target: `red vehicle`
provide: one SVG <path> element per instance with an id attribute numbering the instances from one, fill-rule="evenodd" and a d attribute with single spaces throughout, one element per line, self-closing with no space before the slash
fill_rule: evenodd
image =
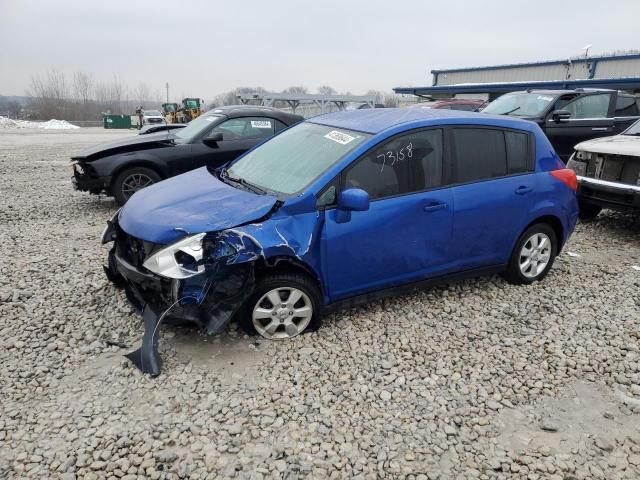
<path id="1" fill-rule="evenodd" d="M 426 102 L 413 105 L 408 108 L 442 109 L 458 110 L 467 111 L 480 111 L 489 102 L 479 99 L 449 99 L 445 100 L 441 100 L 433 102 Z"/>

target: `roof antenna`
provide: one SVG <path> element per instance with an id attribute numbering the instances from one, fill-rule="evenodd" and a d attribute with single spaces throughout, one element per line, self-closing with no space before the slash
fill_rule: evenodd
<path id="1" fill-rule="evenodd" d="M 592 44 L 589 44 L 584 47 L 581 49 L 585 52 L 584 56 L 587 57 L 588 57 L 588 55 L 589 51 L 592 46 Z"/>

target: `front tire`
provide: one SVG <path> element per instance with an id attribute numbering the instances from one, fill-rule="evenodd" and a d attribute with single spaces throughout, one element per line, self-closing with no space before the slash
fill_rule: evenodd
<path id="1" fill-rule="evenodd" d="M 241 327 L 249 334 L 258 334 L 269 340 L 280 340 L 292 338 L 307 330 L 319 328 L 321 321 L 321 294 L 314 282 L 307 276 L 295 273 L 276 273 L 266 275 L 257 281 L 254 291 L 239 311 L 238 320 Z"/>
<path id="2" fill-rule="evenodd" d="M 153 170 L 143 167 L 134 167 L 125 170 L 118 175 L 114 181 L 112 189 L 116 201 L 120 206 L 124 205 L 131 196 L 136 192 L 161 180 L 160 175 Z"/>
<path id="3" fill-rule="evenodd" d="M 507 268 L 503 275 L 506 280 L 514 284 L 529 284 L 541 280 L 547 275 L 553 264 L 558 251 L 558 242 L 556 234 L 552 227 L 545 223 L 538 223 L 528 228 L 519 238 L 513 251 Z"/>
<path id="4" fill-rule="evenodd" d="M 598 216 L 602 209 L 600 206 L 586 203 L 579 202 L 579 220 L 589 220 L 593 219 Z"/>

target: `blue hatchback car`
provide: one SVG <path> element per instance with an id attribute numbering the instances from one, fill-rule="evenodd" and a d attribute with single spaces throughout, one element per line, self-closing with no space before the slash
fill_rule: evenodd
<path id="1" fill-rule="evenodd" d="M 113 243 L 105 268 L 108 278 L 125 286 L 129 299 L 140 308 L 148 307 L 165 317 L 196 321 L 214 334 L 234 317 L 247 329 L 269 339 L 289 338 L 319 326 L 323 312 L 398 291 L 463 276 L 501 272 L 509 282 L 527 284 L 544 278 L 575 227 L 578 214 L 575 173 L 563 165 L 537 124 L 509 117 L 445 110 L 375 109 L 339 112 L 310 119 L 282 132 L 220 170 L 199 169 L 164 181 L 136 193 L 108 225 L 101 241 Z"/>

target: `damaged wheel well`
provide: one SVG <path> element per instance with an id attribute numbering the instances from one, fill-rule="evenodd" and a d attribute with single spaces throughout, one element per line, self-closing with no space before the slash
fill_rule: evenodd
<path id="1" fill-rule="evenodd" d="M 113 190 L 114 183 L 118 176 L 123 172 L 127 170 L 135 168 L 140 167 L 146 168 L 153 171 L 157 174 L 163 179 L 167 177 L 164 172 L 151 162 L 143 160 L 139 160 L 128 163 L 125 163 L 120 166 L 114 170 L 111 176 L 111 183 L 110 188 Z"/>
<path id="2" fill-rule="evenodd" d="M 533 221 L 528 225 L 524 228 L 523 232 L 535 224 L 542 223 L 548 224 L 555 232 L 558 243 L 558 254 L 563 246 L 563 227 L 561 221 L 556 217 L 551 215 L 547 215 L 538 218 Z"/>
<path id="3" fill-rule="evenodd" d="M 256 276 L 260 276 L 269 273 L 297 273 L 302 274 L 310 278 L 316 285 L 322 294 L 324 294 L 324 289 L 322 283 L 314 271 L 309 266 L 295 258 L 281 256 L 283 257 L 274 257 L 266 259 L 261 259 L 255 263 Z"/>

